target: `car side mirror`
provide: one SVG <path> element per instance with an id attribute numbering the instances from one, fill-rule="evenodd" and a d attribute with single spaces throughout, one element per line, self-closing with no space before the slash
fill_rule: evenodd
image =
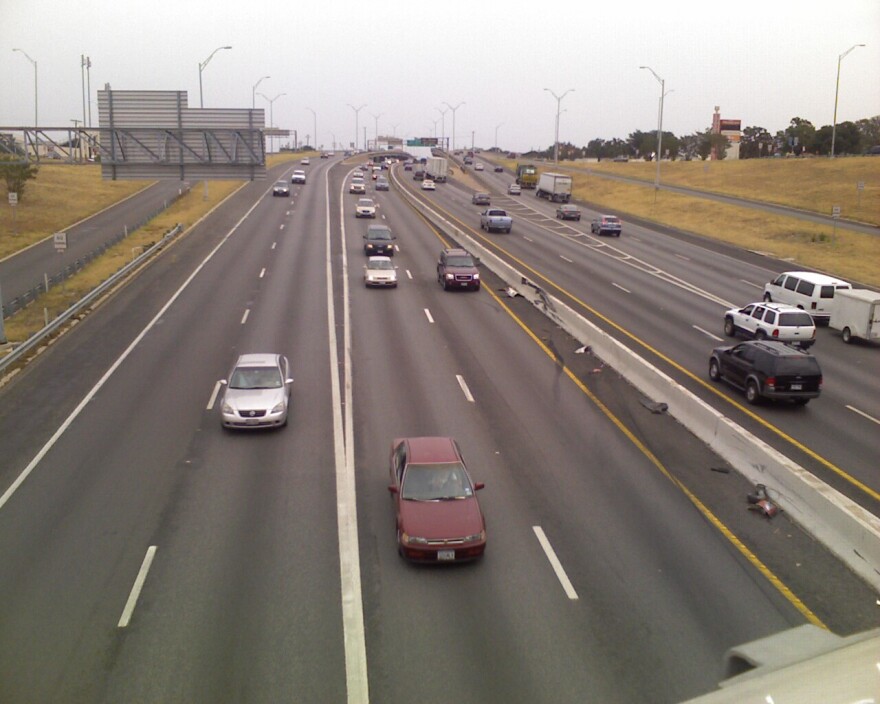
<path id="1" fill-rule="evenodd" d="M 480 490 L 484 488 L 485 488 L 485 483 L 481 482 L 475 482 L 474 487 L 475 490 Z"/>
<path id="2" fill-rule="evenodd" d="M 287 378 L 284 383 L 288 385 L 293 383 L 295 379 L 291 378 Z"/>
<path id="3" fill-rule="evenodd" d="M 219 379 L 219 384 L 224 386 L 228 384 L 228 381 L 225 379 L 221 379 L 220 381 Z"/>
<path id="4" fill-rule="evenodd" d="M 397 486 L 393 485 L 388 485 L 388 489 L 391 494 L 397 494 L 398 490 Z"/>

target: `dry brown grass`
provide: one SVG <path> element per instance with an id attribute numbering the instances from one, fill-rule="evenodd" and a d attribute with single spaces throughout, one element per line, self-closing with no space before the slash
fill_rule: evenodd
<path id="1" fill-rule="evenodd" d="M 612 163 L 582 164 L 575 170 L 573 188 L 575 198 L 599 205 L 602 209 L 621 215 L 639 217 L 791 261 L 799 265 L 828 272 L 858 283 L 880 286 L 880 234 L 868 235 L 826 225 L 816 225 L 794 217 L 774 216 L 746 207 L 741 207 L 660 191 L 655 204 L 653 182 L 656 164 L 644 162 Z M 711 182 L 713 191 L 752 199 L 785 204 L 830 214 L 830 209 L 806 207 L 819 201 L 818 192 L 840 192 L 843 187 L 833 185 L 838 182 L 855 185 L 858 180 L 866 181 L 861 203 L 873 203 L 874 213 L 865 213 L 861 219 L 869 222 L 880 221 L 880 160 L 868 158 L 828 159 L 745 160 L 736 162 L 662 162 L 661 181 L 666 183 L 710 190 L 705 184 Z M 589 174 L 588 170 L 617 173 L 646 180 L 644 185 L 630 184 Z M 515 160 L 499 160 L 510 168 L 515 168 Z M 812 200 L 798 196 L 799 190 L 812 195 Z M 550 169 L 550 164 L 542 164 L 540 170 Z M 571 166 L 569 161 L 559 166 Z"/>
<path id="2" fill-rule="evenodd" d="M 243 185 L 240 181 L 209 182 L 208 199 L 204 200 L 204 183 L 195 184 L 191 191 L 143 227 L 133 232 L 129 236 L 61 285 L 54 287 L 47 293 L 42 295 L 33 303 L 5 320 L 5 332 L 10 343 L 23 341 L 43 327 L 48 316 L 49 321 L 59 315 L 159 239 L 178 223 L 188 227 L 235 190 Z"/>

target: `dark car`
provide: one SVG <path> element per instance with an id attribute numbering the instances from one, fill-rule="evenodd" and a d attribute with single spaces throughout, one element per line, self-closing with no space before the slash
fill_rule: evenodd
<path id="1" fill-rule="evenodd" d="M 413 170 L 412 165 L 413 164 L 407 163 L 405 164 L 404 165 L 404 171 L 411 171 Z"/>
<path id="2" fill-rule="evenodd" d="M 396 516 L 398 553 L 406 559 L 423 562 L 453 562 L 476 559 L 484 554 L 486 543 L 486 527 L 476 492 L 485 486 L 481 483 L 472 481 L 468 473 L 458 444 L 450 437 L 414 437 L 394 439 L 391 445 L 389 490 L 393 498 Z"/>
<path id="3" fill-rule="evenodd" d="M 441 251 L 437 267 L 438 282 L 443 286 L 444 290 L 461 289 L 478 291 L 480 287 L 480 276 L 474 259 L 470 253 L 463 249 L 457 248 L 448 248 Z"/>
<path id="4" fill-rule="evenodd" d="M 499 165 L 498 165 L 494 167 L 494 172 L 498 173 L 502 173 L 503 171 L 503 167 Z"/>
<path id="5" fill-rule="evenodd" d="M 570 204 L 562 204 L 556 208 L 556 215 L 557 219 L 568 220 L 572 220 L 581 221 L 581 212 L 577 206 Z"/>
<path id="6" fill-rule="evenodd" d="M 609 234 L 613 236 L 620 236 L 622 228 L 621 223 L 618 217 L 611 215 L 600 215 L 591 222 L 591 232 L 598 235 Z"/>
<path id="7" fill-rule="evenodd" d="M 472 204 L 479 205 L 490 205 L 490 195 L 487 193 L 474 193 L 472 197 Z"/>
<path id="8" fill-rule="evenodd" d="M 714 381 L 723 380 L 736 387 L 744 390 L 748 403 L 755 404 L 763 398 L 773 400 L 790 400 L 802 406 L 820 395 L 822 380 L 822 373 L 816 358 L 807 352 L 781 342 L 765 341 L 749 341 L 732 346 L 718 347 L 713 350 L 709 363 L 709 376 Z"/>
<path id="9" fill-rule="evenodd" d="M 414 171 L 413 172 L 413 179 L 416 180 L 420 180 L 418 181 L 424 180 L 425 176 L 425 171 L 422 169 L 418 169 Z"/>
<path id="10" fill-rule="evenodd" d="M 285 197 L 290 195 L 290 190 L 289 186 L 286 181 L 277 181 L 273 187 L 273 196 L 280 196 Z"/>
<path id="11" fill-rule="evenodd" d="M 371 224 L 368 228 L 364 236 L 364 253 L 369 256 L 394 256 L 394 251 L 393 240 L 396 239 L 392 234 L 388 226 L 380 224 Z"/>
<path id="12" fill-rule="evenodd" d="M 377 191 L 390 191 L 390 185 L 388 179 L 384 177 L 380 177 L 376 180 L 375 189 Z"/>

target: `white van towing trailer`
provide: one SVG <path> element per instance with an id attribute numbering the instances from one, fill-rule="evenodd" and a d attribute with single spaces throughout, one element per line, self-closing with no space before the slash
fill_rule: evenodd
<path id="1" fill-rule="evenodd" d="M 561 202 L 566 203 L 570 201 L 572 189 L 572 180 L 571 176 L 556 173 L 544 172 L 539 175 L 536 191 L 536 196 L 546 198 L 554 202 Z"/>
<path id="2" fill-rule="evenodd" d="M 830 328 L 841 331 L 843 341 L 848 344 L 855 337 L 871 341 L 880 341 L 880 293 L 865 289 L 839 289 L 835 292 L 829 326 Z"/>
<path id="3" fill-rule="evenodd" d="M 427 158 L 425 169 L 427 177 L 435 182 L 442 183 L 447 181 L 448 169 L 448 163 L 446 158 L 442 157 L 431 156 Z"/>

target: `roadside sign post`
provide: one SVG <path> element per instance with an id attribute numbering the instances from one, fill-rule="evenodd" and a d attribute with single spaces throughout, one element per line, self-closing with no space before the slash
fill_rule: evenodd
<path id="1" fill-rule="evenodd" d="M 54 246 L 55 250 L 61 253 L 67 250 L 67 232 L 55 232 L 53 238 Z"/>
<path id="2" fill-rule="evenodd" d="M 841 208 L 838 204 L 832 207 L 833 229 L 832 241 L 835 242 L 836 240 L 836 221 L 840 218 Z"/>
<path id="3" fill-rule="evenodd" d="M 16 207 L 18 203 L 18 192 L 8 192 L 8 200 L 9 204 L 12 209 L 12 222 L 13 234 L 17 234 L 16 231 Z"/>
<path id="4" fill-rule="evenodd" d="M 861 193 L 865 187 L 865 181 L 857 181 L 857 207 L 860 208 Z"/>

